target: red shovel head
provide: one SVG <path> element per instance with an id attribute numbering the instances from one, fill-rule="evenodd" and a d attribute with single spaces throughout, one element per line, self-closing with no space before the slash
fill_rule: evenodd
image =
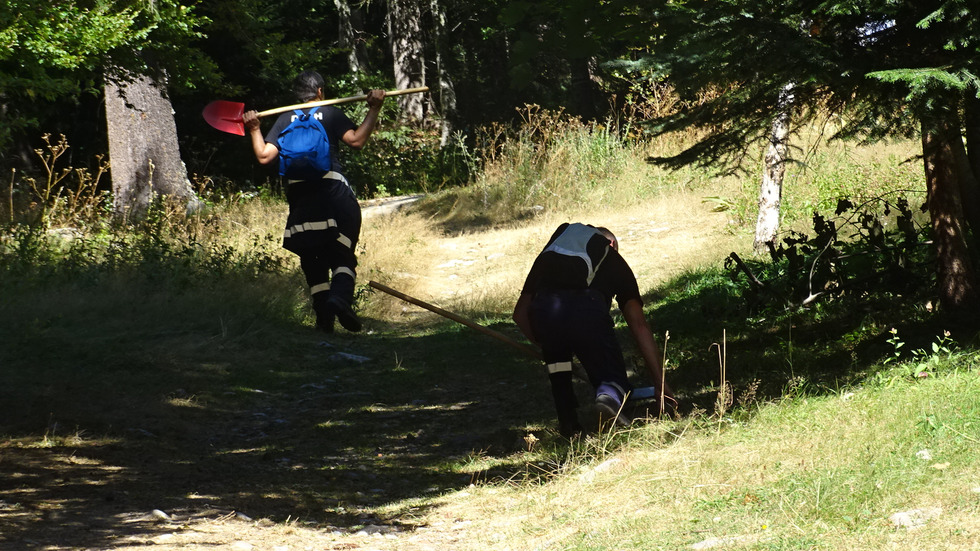
<path id="1" fill-rule="evenodd" d="M 202 113 L 206 121 L 213 127 L 221 131 L 244 136 L 244 130 L 243 116 L 244 112 L 244 104 L 235 102 L 218 100 L 210 103 L 205 107 Z"/>

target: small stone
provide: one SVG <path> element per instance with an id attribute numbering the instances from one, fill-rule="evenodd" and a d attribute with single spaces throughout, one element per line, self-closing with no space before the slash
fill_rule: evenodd
<path id="1" fill-rule="evenodd" d="M 895 513 L 889 517 L 889 521 L 896 527 L 903 527 L 909 529 L 914 529 L 925 525 L 928 521 L 941 515 L 943 509 L 936 507 L 916 509 Z"/>
<path id="2" fill-rule="evenodd" d="M 371 360 L 371 358 L 354 354 L 342 352 L 337 352 L 330 357 L 331 360 L 345 360 L 352 361 L 358 363 L 363 363 L 367 362 Z"/>
<path id="3" fill-rule="evenodd" d="M 358 531 L 356 535 L 361 536 L 365 536 L 382 535 L 386 533 L 386 529 L 384 526 L 372 525 L 365 525 L 362 529 Z"/>
<path id="4" fill-rule="evenodd" d="M 622 460 L 618 458 L 613 458 L 603 462 L 594 469 L 597 473 L 605 472 L 610 470 L 622 462 Z"/>

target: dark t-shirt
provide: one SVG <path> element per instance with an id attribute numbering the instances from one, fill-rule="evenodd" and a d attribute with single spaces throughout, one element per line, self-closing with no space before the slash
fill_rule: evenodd
<path id="1" fill-rule="evenodd" d="M 342 166 L 338 161 L 338 145 L 342 136 L 349 130 L 355 130 L 358 126 L 339 109 L 333 106 L 321 106 L 314 115 L 321 123 L 328 136 L 330 145 L 331 169 L 338 172 L 342 172 Z M 296 115 L 292 110 L 280 115 L 265 137 L 265 141 L 276 145 L 279 135 L 290 123 Z M 303 113 L 309 113 L 310 109 L 303 109 Z"/>
<path id="2" fill-rule="evenodd" d="M 587 282 L 588 265 L 583 258 L 547 250 L 570 225 L 564 223 L 552 236 L 542 253 L 538 255 L 528 275 L 522 292 L 533 294 L 543 290 L 582 289 L 592 289 L 601 293 L 610 305 L 614 296 L 621 307 L 632 298 L 642 301 L 635 276 L 624 258 L 610 246 L 608 240 L 600 234 L 588 240 L 585 252 L 597 267 L 591 283 Z"/>

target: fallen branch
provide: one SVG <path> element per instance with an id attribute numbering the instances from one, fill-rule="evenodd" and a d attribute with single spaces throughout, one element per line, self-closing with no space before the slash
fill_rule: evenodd
<path id="1" fill-rule="evenodd" d="M 739 270 L 746 274 L 752 284 L 761 289 L 768 287 L 768 285 L 759 280 L 747 265 L 742 260 L 737 253 L 733 252 L 728 256 L 737 266 Z"/>

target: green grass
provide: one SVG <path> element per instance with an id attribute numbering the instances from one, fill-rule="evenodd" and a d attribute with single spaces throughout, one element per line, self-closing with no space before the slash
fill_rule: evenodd
<path id="1" fill-rule="evenodd" d="M 787 399 L 756 405 L 743 420 L 694 418 L 639 429 L 607 456 L 583 449 L 571 463 L 577 465 L 543 487 L 536 485 L 488 489 L 471 498 L 450 500 L 452 511 L 479 524 L 485 538 L 502 547 L 574 549 L 678 549 L 713 540 L 729 542 L 724 548 L 751 549 L 881 549 L 898 540 L 915 548 L 970 549 L 980 536 L 975 518 L 980 474 L 974 456 L 980 433 L 977 423 L 977 353 L 952 355 L 943 360 L 946 372 L 920 381 L 902 377 L 895 385 L 872 385 L 843 392 Z M 898 529 L 887 519 L 897 512 L 939 507 L 943 513 L 916 530 Z"/>

